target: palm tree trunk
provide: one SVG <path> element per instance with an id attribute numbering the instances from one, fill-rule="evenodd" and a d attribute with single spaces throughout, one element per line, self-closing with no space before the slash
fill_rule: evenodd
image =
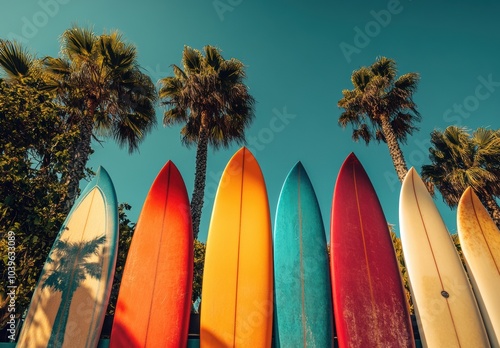
<path id="1" fill-rule="evenodd" d="M 408 170 L 404 157 L 392 127 L 387 116 L 385 115 L 380 117 L 382 129 L 394 166 L 400 182 L 403 182 L 404 179 Z"/>
<path id="2" fill-rule="evenodd" d="M 493 220 L 499 229 L 500 229 L 500 208 L 496 201 L 492 197 L 485 193 L 484 198 L 484 202 L 488 211 L 490 214 Z"/>
<path id="3" fill-rule="evenodd" d="M 206 112 L 202 112 L 201 123 L 197 147 L 196 159 L 195 178 L 194 187 L 191 202 L 191 210 L 194 240 L 195 238 L 196 240 L 199 233 L 199 228 L 204 200 L 204 195 L 206 176 L 208 145 L 208 116 Z"/>
<path id="4" fill-rule="evenodd" d="M 79 191 L 79 185 L 80 181 L 85 175 L 85 169 L 91 150 L 91 142 L 93 127 L 93 117 L 84 117 L 79 125 L 80 135 L 80 140 L 76 143 L 71 151 L 71 160 L 68 167 L 68 171 L 66 180 L 67 188 L 67 193 L 64 204 L 66 212 L 70 210 L 78 195 Z"/>

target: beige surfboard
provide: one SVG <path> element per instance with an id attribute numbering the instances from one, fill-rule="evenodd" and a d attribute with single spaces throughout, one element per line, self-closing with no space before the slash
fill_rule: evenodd
<path id="1" fill-rule="evenodd" d="M 416 310 L 418 328 L 424 347 L 461 347 L 465 348 L 474 347 L 490 347 L 488 337 L 471 287 L 457 252 L 446 227 L 425 185 L 412 167 L 404 180 L 401 191 L 399 212 L 401 240 L 411 287 L 414 305 Z"/>
<path id="2" fill-rule="evenodd" d="M 488 213 L 472 189 L 468 188 L 463 194 L 458 205 L 457 218 L 458 233 L 462 249 L 474 291 L 479 305 L 492 347 L 500 347 L 500 232 Z"/>
<path id="3" fill-rule="evenodd" d="M 107 172 L 101 166 L 96 176 L 87 186 L 75 203 L 57 237 L 46 261 L 32 299 L 26 319 L 21 332 L 17 347 L 30 348 L 50 347 L 87 348 L 97 347 L 110 294 L 116 260 L 116 243 L 118 236 L 118 214 L 115 190 Z"/>

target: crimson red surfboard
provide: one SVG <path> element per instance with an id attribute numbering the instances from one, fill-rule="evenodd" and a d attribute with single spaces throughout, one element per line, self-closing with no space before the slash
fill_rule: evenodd
<path id="1" fill-rule="evenodd" d="M 172 162 L 168 161 L 156 178 L 147 196 L 134 233 L 123 274 L 110 341 L 110 347 L 185 347 L 187 343 L 191 301 L 193 270 L 193 239 L 189 201 L 185 185 L 180 173 Z"/>
<path id="2" fill-rule="evenodd" d="M 358 159 L 352 152 L 344 162 L 339 172 L 334 191 L 331 219 L 331 271 L 335 321 L 339 347 L 415 347 L 409 313 L 398 264 L 387 223 L 376 193 L 366 172 Z"/>

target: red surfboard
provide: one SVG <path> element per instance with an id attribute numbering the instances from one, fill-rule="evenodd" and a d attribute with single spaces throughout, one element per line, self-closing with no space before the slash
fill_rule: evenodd
<path id="1" fill-rule="evenodd" d="M 415 347 L 409 313 L 398 265 L 386 220 L 375 191 L 367 174 L 356 156 L 351 153 L 344 162 L 339 172 L 334 192 L 331 216 L 331 266 L 335 321 L 339 347 Z"/>
<path id="2" fill-rule="evenodd" d="M 136 227 L 125 266 L 118 298 L 110 340 L 110 347 L 186 347 L 187 341 L 191 303 L 193 268 L 193 239 L 189 201 L 183 179 L 175 165 L 169 160 L 158 174 L 147 196 Z"/>

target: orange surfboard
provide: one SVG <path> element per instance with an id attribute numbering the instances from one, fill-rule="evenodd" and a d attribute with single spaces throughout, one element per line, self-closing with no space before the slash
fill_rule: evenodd
<path id="1" fill-rule="evenodd" d="M 118 298 L 110 340 L 110 347 L 185 347 L 187 342 L 192 290 L 193 264 L 193 240 L 189 202 L 186 189 L 181 174 L 170 160 L 158 174 L 147 196 L 136 227 L 125 266 Z"/>
<path id="2" fill-rule="evenodd" d="M 272 241 L 270 215 L 266 188 L 262 173 L 256 160 L 249 150 L 242 148 L 230 160 L 222 176 L 216 196 L 208 234 L 202 293 L 200 338 L 200 346 L 204 348 L 243 347 L 270 347 L 272 334 L 273 308 L 273 272 Z"/>

